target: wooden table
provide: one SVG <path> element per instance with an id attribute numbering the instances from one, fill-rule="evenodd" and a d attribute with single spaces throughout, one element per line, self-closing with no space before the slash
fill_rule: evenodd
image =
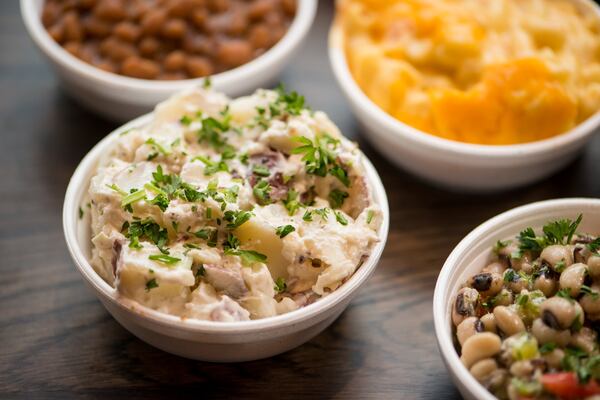
<path id="1" fill-rule="evenodd" d="M 61 224 L 61 209 L 67 182 L 82 156 L 117 125 L 95 116 L 64 95 L 50 69 L 28 37 L 20 19 L 17 0 L 0 1 L 0 397 L 51 398 L 146 398 L 174 396 L 204 398 L 382 398 L 455 398 L 459 396 L 446 371 L 436 347 L 432 319 L 432 296 L 437 274 L 447 255 L 461 238 L 481 222 L 508 208 L 542 199 L 575 196 L 600 196 L 600 137 L 594 140 L 581 158 L 556 175 L 536 185 L 500 194 L 480 195 L 452 193 L 429 186 L 389 164 L 366 143 L 332 76 L 326 53 L 326 35 L 332 12 L 331 3 L 323 1 L 309 41 L 281 78 L 288 86 L 304 93 L 314 109 L 325 109 L 346 135 L 358 141 L 381 174 L 389 196 L 392 220 L 388 244 L 376 273 L 344 313 L 329 329 L 298 349 L 267 360 L 237 364 L 211 364 L 182 359 L 151 347 L 124 330 L 106 311 L 85 286 L 66 251 Z"/>

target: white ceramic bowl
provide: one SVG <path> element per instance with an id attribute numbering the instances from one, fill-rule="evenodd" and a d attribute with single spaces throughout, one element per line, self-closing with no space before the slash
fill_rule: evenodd
<path id="1" fill-rule="evenodd" d="M 378 233 L 381 240 L 374 247 L 370 256 L 348 281 L 331 294 L 310 305 L 286 314 L 258 320 L 238 322 L 218 322 L 186 319 L 158 312 L 118 296 L 117 292 L 96 273 L 90 264 L 91 253 L 90 222 L 88 217 L 80 219 L 78 213 L 89 187 L 89 183 L 102 156 L 106 154 L 121 132 L 148 122 L 153 116 L 149 113 L 117 129 L 96 145 L 81 162 L 71 179 L 66 194 L 63 209 L 63 226 L 66 242 L 73 260 L 85 281 L 116 320 L 127 329 L 142 340 L 165 351 L 185 357 L 207 361 L 227 362 L 253 360 L 268 357 L 294 348 L 314 337 L 328 326 L 343 312 L 358 289 L 374 271 L 386 243 L 389 223 L 389 209 L 384 187 L 375 169 L 365 156 L 364 161 L 368 179 L 372 186 L 375 200 L 383 211 L 383 223 Z"/>
<path id="2" fill-rule="evenodd" d="M 82 61 L 70 54 L 51 38 L 42 24 L 40 17 L 44 0 L 21 0 L 21 13 L 27 29 L 34 42 L 50 61 L 66 90 L 83 105 L 105 116 L 118 121 L 126 121 L 152 110 L 154 105 L 167 98 L 174 93 L 203 81 L 203 78 L 174 81 L 157 81 L 132 78 L 106 72 Z M 275 45 L 261 56 L 237 68 L 211 76 L 214 89 L 234 97 L 250 92 L 259 87 L 267 87 L 275 83 L 277 77 L 306 37 L 312 24 L 317 8 L 317 0 L 300 0 L 295 18 L 285 36 Z"/>
<path id="3" fill-rule="evenodd" d="M 573 198 L 543 201 L 522 206 L 503 213 L 487 221 L 475 229 L 458 244 L 447 259 L 441 271 L 436 284 L 433 301 L 433 311 L 435 330 L 439 350 L 455 384 L 466 399 L 495 399 L 490 393 L 472 377 L 460 360 L 453 342 L 453 331 L 451 314 L 454 297 L 464 282 L 483 268 L 489 258 L 493 246 L 497 241 L 516 235 L 525 228 L 530 226 L 539 231 L 543 225 L 549 221 L 564 218 L 576 219 L 579 214 L 583 214 L 583 220 L 578 231 L 594 234 L 600 234 L 600 199 Z"/>
<path id="4" fill-rule="evenodd" d="M 423 132 L 399 121 L 385 112 L 365 95 L 353 78 L 347 65 L 343 45 L 344 37 L 338 26 L 334 23 L 331 29 L 329 39 L 329 55 L 334 74 L 354 113 L 366 132 L 366 138 L 392 162 L 421 177 L 436 184 L 456 189 L 463 189 L 481 191 L 490 191 L 520 186 L 546 177 L 561 168 L 574 159 L 600 126 L 600 113 L 597 113 L 570 131 L 548 139 L 524 144 L 496 146 L 471 144 L 448 140 Z M 587 12 L 600 16 L 600 7 L 590 0 L 571 0 Z"/>

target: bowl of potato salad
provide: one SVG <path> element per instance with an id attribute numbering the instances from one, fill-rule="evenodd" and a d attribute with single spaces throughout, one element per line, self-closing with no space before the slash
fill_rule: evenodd
<path id="1" fill-rule="evenodd" d="M 109 312 L 126 328 L 146 342 L 176 355 L 210 361 L 237 361 L 263 358 L 294 348 L 322 331 L 338 317 L 358 288 L 373 273 L 387 238 L 389 214 L 385 192 L 375 169 L 354 144 L 346 139 L 323 112 L 308 110 L 301 95 L 281 88 L 257 91 L 253 95 L 232 99 L 210 89 L 208 84 L 183 92 L 158 105 L 153 113 L 137 119 L 111 133 L 84 158 L 70 182 L 63 209 L 65 238 L 77 267 Z"/>

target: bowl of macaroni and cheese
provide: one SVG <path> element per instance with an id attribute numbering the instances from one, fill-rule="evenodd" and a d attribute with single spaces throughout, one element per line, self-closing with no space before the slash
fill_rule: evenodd
<path id="1" fill-rule="evenodd" d="M 330 32 L 329 55 L 335 75 L 359 120 L 368 132 L 367 138 L 385 155 L 400 166 L 430 181 L 455 188 L 490 190 L 519 186 L 547 176 L 569 162 L 581 151 L 600 123 L 600 10 L 594 2 L 587 0 L 504 0 L 496 2 L 445 1 L 399 0 L 388 2 L 360 0 L 344 0 L 337 3 L 337 15 Z"/>
<path id="2" fill-rule="evenodd" d="M 154 112 L 121 127 L 104 139 L 84 158 L 70 182 L 63 209 L 65 237 L 75 264 L 110 313 L 126 328 L 146 342 L 174 354 L 209 361 L 241 361 L 267 357 L 291 349 L 315 336 L 337 318 L 360 286 L 373 273 L 386 241 L 389 214 L 385 192 L 375 169 L 353 143 L 347 140 L 323 112 L 306 109 L 303 96 L 283 90 L 259 90 L 252 95 L 234 99 L 208 88 L 197 87 L 181 93 L 158 105 Z"/>

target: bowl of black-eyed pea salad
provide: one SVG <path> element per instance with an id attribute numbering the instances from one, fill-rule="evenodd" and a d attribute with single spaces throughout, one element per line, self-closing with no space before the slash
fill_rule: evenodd
<path id="1" fill-rule="evenodd" d="M 458 244 L 446 261 L 439 275 L 434 294 L 434 323 L 440 353 L 455 383 L 463 396 L 468 399 L 600 399 L 600 199 L 575 198 L 543 201 L 516 208 L 492 218 L 475 229 Z"/>

